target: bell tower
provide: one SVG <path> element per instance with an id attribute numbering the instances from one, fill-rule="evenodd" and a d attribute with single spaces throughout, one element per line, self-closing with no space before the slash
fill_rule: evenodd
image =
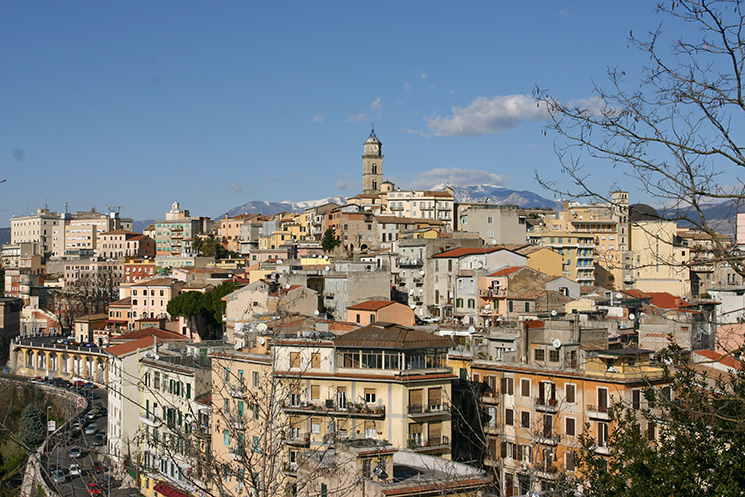
<path id="1" fill-rule="evenodd" d="M 382 144 L 376 136 L 373 128 L 368 139 L 364 142 L 362 159 L 363 161 L 363 194 L 373 194 L 380 193 L 383 180 L 383 163 Z"/>

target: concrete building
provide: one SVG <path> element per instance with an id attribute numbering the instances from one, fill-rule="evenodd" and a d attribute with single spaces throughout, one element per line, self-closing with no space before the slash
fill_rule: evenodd
<path id="1" fill-rule="evenodd" d="M 460 203 L 456 205 L 454 230 L 475 233 L 488 245 L 522 244 L 526 243 L 526 228 L 525 219 L 521 215 L 517 206 L 500 205 L 477 203 Z"/>
<path id="2" fill-rule="evenodd" d="M 155 222 L 155 232 L 156 254 L 160 256 L 175 256 L 190 252 L 191 242 L 194 238 L 203 233 L 202 229 L 203 223 L 200 218 L 192 218 L 187 210 L 181 209 L 179 204 L 176 200 L 172 205 L 171 210 L 167 212 L 164 220 L 159 220 Z"/>
<path id="3" fill-rule="evenodd" d="M 369 300 L 348 307 L 346 321 L 365 325 L 377 322 L 388 322 L 398 324 L 404 326 L 415 326 L 414 311 L 408 306 L 397 302 L 389 301 L 383 301 Z"/>
<path id="4" fill-rule="evenodd" d="M 107 259 L 118 259 L 130 257 L 149 257 L 151 258 L 155 256 L 155 241 L 149 237 L 142 234 L 124 230 L 114 230 L 100 234 L 98 246 L 94 251 L 94 255 Z"/>

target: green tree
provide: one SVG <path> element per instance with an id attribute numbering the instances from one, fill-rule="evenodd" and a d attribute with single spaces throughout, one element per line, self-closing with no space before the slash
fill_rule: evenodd
<path id="1" fill-rule="evenodd" d="M 34 404 L 28 404 L 23 410 L 20 423 L 19 438 L 25 445 L 32 448 L 37 446 L 45 440 L 46 434 L 46 416 L 45 412 L 39 409 Z"/>
<path id="2" fill-rule="evenodd" d="M 582 475 L 575 483 L 584 487 L 586 496 L 660 496 L 664 495 L 729 496 L 741 496 L 745 491 L 745 373 L 743 369 L 711 377 L 701 367 L 682 364 L 665 369 L 669 388 L 646 388 L 645 395 L 649 408 L 637 409 L 624 405 L 615 405 L 612 412 L 615 427 L 609 439 L 610 454 L 606 456 L 597 454 L 594 438 L 586 431 L 581 438 L 581 448 L 578 452 L 578 465 Z M 673 357 L 679 361 L 679 350 L 673 350 Z"/>
<path id="3" fill-rule="evenodd" d="M 198 335 L 204 340 L 222 338 L 222 319 L 225 312 L 225 303 L 222 298 L 235 290 L 237 284 L 233 282 L 224 282 L 213 289 L 203 293 L 191 291 L 185 292 L 169 301 L 167 308 L 168 315 L 184 317 L 188 321 L 191 328 L 196 330 Z"/>
<path id="4" fill-rule="evenodd" d="M 338 246 L 342 243 L 342 242 L 334 237 L 334 231 L 330 228 L 324 232 L 321 243 L 323 248 L 324 252 L 330 252 L 334 250 Z"/>

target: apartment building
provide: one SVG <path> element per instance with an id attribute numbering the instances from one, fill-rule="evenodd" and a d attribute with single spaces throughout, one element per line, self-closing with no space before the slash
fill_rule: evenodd
<path id="1" fill-rule="evenodd" d="M 159 318 L 163 317 L 171 319 L 167 312 L 167 306 L 170 299 L 180 294 L 182 289 L 187 283 L 170 278 L 154 278 L 156 279 L 143 280 L 130 284 L 124 284 L 120 286 L 120 299 L 131 298 L 132 319 Z"/>
<path id="2" fill-rule="evenodd" d="M 37 244 L 42 255 L 51 253 L 52 249 L 53 231 L 60 221 L 60 214 L 55 212 L 50 212 L 47 208 L 37 209 L 35 214 L 24 216 L 15 216 L 10 219 L 11 233 L 11 244 L 29 243 L 33 243 Z"/>
<path id="3" fill-rule="evenodd" d="M 94 255 L 107 259 L 119 259 L 129 257 L 155 257 L 155 241 L 145 235 L 125 230 L 114 230 L 103 233 L 99 236 L 99 240 L 97 247 L 94 251 Z"/>
<path id="4" fill-rule="evenodd" d="M 522 244 L 526 243 L 526 227 L 525 218 L 520 215 L 520 209 L 516 206 L 475 203 L 458 203 L 455 210 L 455 230 L 465 232 L 477 233 L 484 242 L 491 245 Z"/>
<path id="5" fill-rule="evenodd" d="M 190 252 L 191 242 L 194 238 L 203 233 L 203 220 L 200 218 L 192 218 L 188 210 L 181 209 L 179 204 L 176 200 L 172 205 L 171 210 L 167 212 L 164 220 L 159 220 L 155 222 L 155 232 L 156 254 L 160 256 L 174 256 Z"/>

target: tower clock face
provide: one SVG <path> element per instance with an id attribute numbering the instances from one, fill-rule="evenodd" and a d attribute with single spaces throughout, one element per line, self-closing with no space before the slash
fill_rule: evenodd
<path id="1" fill-rule="evenodd" d="M 378 145 L 373 145 L 372 148 L 373 152 L 377 153 L 379 149 Z"/>

